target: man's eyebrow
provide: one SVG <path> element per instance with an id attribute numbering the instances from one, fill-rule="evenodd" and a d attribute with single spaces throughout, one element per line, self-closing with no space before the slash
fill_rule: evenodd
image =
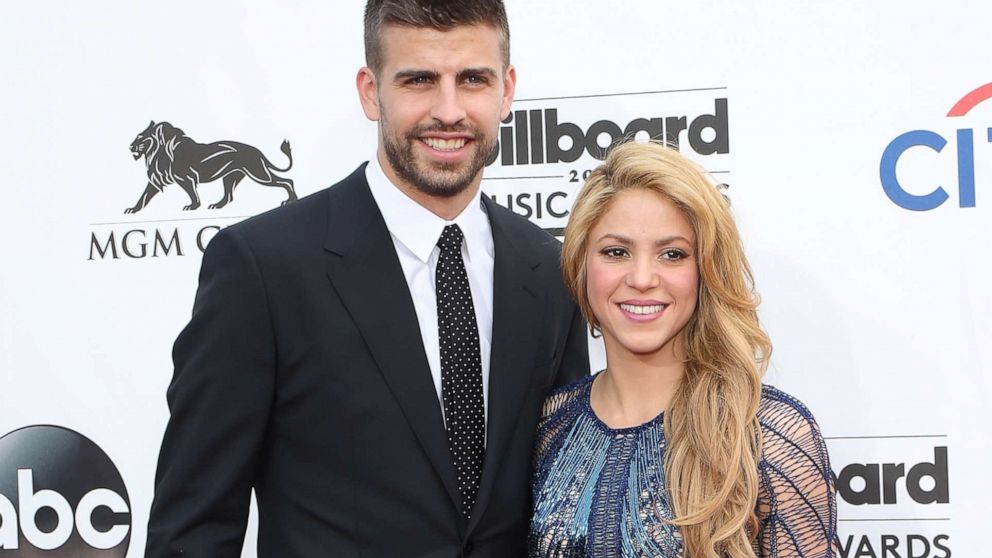
<path id="1" fill-rule="evenodd" d="M 477 68 L 468 68 L 461 70 L 458 74 L 459 81 L 460 81 L 467 77 L 478 76 L 483 76 L 494 80 L 497 76 L 496 72 L 493 68 L 487 67 L 479 67 Z"/>
<path id="2" fill-rule="evenodd" d="M 436 72 L 428 70 L 399 70 L 393 77 L 393 81 L 398 82 L 419 78 L 425 78 L 435 80 L 438 78 L 439 74 Z"/>

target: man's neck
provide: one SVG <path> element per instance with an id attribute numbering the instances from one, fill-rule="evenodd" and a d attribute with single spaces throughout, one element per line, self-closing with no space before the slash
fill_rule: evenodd
<path id="1" fill-rule="evenodd" d="M 461 213 L 475 197 L 480 188 L 482 174 L 481 170 L 466 189 L 451 197 L 432 196 L 420 190 L 398 176 L 381 151 L 376 154 L 379 164 L 388 180 L 406 196 L 444 220 L 451 221 Z"/>

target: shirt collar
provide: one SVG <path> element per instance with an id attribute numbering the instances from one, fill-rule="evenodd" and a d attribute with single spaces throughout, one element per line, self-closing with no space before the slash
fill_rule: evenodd
<path id="1" fill-rule="evenodd" d="M 375 201 L 391 234 L 426 265 L 445 226 L 456 223 L 461 229 L 465 238 L 466 255 L 469 262 L 474 254 L 487 254 L 492 258 L 494 254 L 491 227 L 484 206 L 481 201 L 481 188 L 462 212 L 451 221 L 446 221 L 410 198 L 391 182 L 385 174 L 378 160 L 374 154 L 365 170 L 366 178 Z"/>

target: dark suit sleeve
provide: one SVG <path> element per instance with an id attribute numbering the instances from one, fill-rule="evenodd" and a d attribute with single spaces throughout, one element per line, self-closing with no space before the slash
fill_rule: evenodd
<path id="1" fill-rule="evenodd" d="M 146 556 L 152 558 L 180 556 L 240 557 L 248 515 L 251 490 L 274 393 L 275 344 L 263 281 L 257 262 L 245 240 L 229 228 L 214 236 L 204 256 L 191 321 L 177 338 L 173 351 L 175 370 L 167 395 L 171 416 L 163 439 L 155 482 L 155 495 L 149 521 Z"/>
<path id="2" fill-rule="evenodd" d="M 588 350 L 587 325 L 578 307 L 574 304 L 567 306 L 572 309 L 572 316 L 563 354 L 561 359 L 559 368 L 554 381 L 554 387 L 566 385 L 590 374 L 590 367 Z"/>

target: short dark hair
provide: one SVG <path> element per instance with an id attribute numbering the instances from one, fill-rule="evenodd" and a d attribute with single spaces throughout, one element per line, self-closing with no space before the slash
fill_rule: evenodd
<path id="1" fill-rule="evenodd" d="M 431 28 L 442 31 L 447 31 L 461 25 L 487 25 L 496 29 L 500 34 L 501 46 L 504 68 L 509 65 L 509 28 L 503 0 L 368 0 L 364 17 L 364 34 L 366 65 L 376 73 L 380 72 L 383 62 L 381 39 L 382 29 L 388 25 L 404 26 L 418 28 Z"/>

